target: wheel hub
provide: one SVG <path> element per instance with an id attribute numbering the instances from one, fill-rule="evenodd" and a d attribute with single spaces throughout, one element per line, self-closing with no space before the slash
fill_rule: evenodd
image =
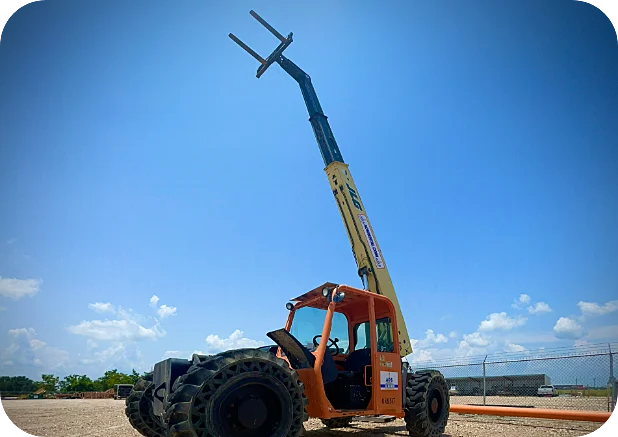
<path id="1" fill-rule="evenodd" d="M 438 389 L 434 388 L 435 389 L 430 390 L 429 401 L 429 417 L 432 422 L 437 423 L 440 419 L 443 413 L 443 409 L 444 401 L 440 392 Z"/>
<path id="2" fill-rule="evenodd" d="M 266 420 L 267 414 L 268 412 L 265 403 L 260 399 L 250 399 L 243 402 L 238 409 L 238 419 L 241 425 L 249 429 L 256 429 L 262 426 Z"/>
<path id="3" fill-rule="evenodd" d="M 210 420 L 216 435 L 228 437 L 262 437 L 279 436 L 285 428 L 283 408 L 286 403 L 285 398 L 286 392 L 282 383 L 271 377 L 255 372 L 237 376 L 224 385 L 219 395 L 213 399 L 212 411 L 215 416 Z"/>

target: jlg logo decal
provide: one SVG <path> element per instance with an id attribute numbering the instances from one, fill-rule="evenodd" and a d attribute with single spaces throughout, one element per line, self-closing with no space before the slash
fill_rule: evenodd
<path id="1" fill-rule="evenodd" d="M 358 210 L 363 211 L 363 209 L 358 198 L 358 196 L 356 192 L 350 185 L 346 183 L 346 185 L 349 191 L 352 201 L 354 205 Z"/>

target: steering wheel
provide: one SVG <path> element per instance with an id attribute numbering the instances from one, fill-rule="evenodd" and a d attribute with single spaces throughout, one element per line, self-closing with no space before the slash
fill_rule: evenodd
<path id="1" fill-rule="evenodd" d="M 333 339 L 329 338 L 329 342 L 326 347 L 329 348 L 332 344 L 336 349 L 335 353 L 330 354 L 334 356 L 339 354 L 341 350 L 337 343 L 340 340 L 337 338 Z M 320 345 L 317 341 L 318 338 L 322 337 L 322 335 L 316 335 L 313 339 L 313 343 L 316 348 Z"/>

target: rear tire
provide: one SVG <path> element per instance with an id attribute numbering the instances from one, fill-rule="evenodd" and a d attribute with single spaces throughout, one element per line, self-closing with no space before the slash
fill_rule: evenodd
<path id="1" fill-rule="evenodd" d="M 160 418 L 154 415 L 152 406 L 153 396 L 153 374 L 149 373 L 135 384 L 130 394 L 126 399 L 125 415 L 127 416 L 132 426 L 141 434 L 147 437 L 165 437 L 165 429 L 161 422 Z"/>
<path id="2" fill-rule="evenodd" d="M 322 419 L 321 418 L 322 423 L 327 427 L 331 429 L 342 428 L 350 426 L 350 425 L 352 421 L 352 417 L 338 417 L 340 418 Z"/>
<path id="3" fill-rule="evenodd" d="M 305 410 L 308 401 L 304 394 L 304 385 L 298 380 L 297 373 L 283 361 L 270 352 L 256 349 L 240 349 L 221 353 L 194 364 L 188 371 L 174 382 L 172 391 L 165 404 L 164 420 L 167 425 L 168 437 L 256 437 L 260 436 L 285 437 L 298 437 L 308 416 Z"/>
<path id="4" fill-rule="evenodd" d="M 411 437 L 440 437 L 444 432 L 448 421 L 450 404 L 449 397 L 449 389 L 443 376 L 440 372 L 434 371 L 422 371 L 410 375 L 407 382 L 406 389 L 406 394 L 405 417 L 406 427 Z"/>

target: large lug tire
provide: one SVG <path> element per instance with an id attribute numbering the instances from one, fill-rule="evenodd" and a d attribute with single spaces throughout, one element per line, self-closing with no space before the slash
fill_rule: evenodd
<path id="1" fill-rule="evenodd" d="M 136 383 L 125 402 L 125 413 L 134 429 L 135 429 L 141 434 L 147 437 L 165 437 L 165 428 L 162 424 L 160 418 L 154 415 L 152 406 L 153 394 L 153 375 L 150 373 Z"/>
<path id="2" fill-rule="evenodd" d="M 441 373 L 436 371 L 422 371 L 410 375 L 406 385 L 406 394 L 405 417 L 406 427 L 411 437 L 439 437 L 444 433 L 447 423 L 449 415 L 450 402 L 449 397 L 449 390 L 446 381 Z"/>
<path id="3" fill-rule="evenodd" d="M 256 349 L 241 349 L 222 353 L 193 364 L 186 374 L 176 380 L 165 404 L 164 420 L 167 426 L 168 437 L 298 437 L 303 429 L 303 424 L 308 418 L 305 408 L 308 402 L 304 394 L 304 385 L 298 380 L 297 373 L 283 361 L 270 352 Z"/>
<path id="4" fill-rule="evenodd" d="M 349 427 L 352 421 L 352 417 L 339 417 L 341 418 L 321 419 L 322 424 L 323 423 L 326 427 L 333 429 L 340 428 Z"/>

